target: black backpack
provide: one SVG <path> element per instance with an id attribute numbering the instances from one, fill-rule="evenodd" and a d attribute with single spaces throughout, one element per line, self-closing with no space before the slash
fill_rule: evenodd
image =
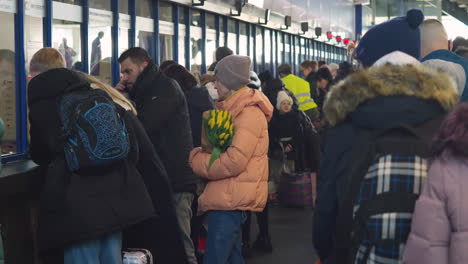
<path id="1" fill-rule="evenodd" d="M 424 181 L 427 175 L 427 159 L 430 153 L 430 143 L 432 136 L 442 121 L 442 116 L 430 120 L 417 127 L 413 127 L 401 124 L 376 131 L 358 129 L 351 153 L 352 159 L 346 168 L 346 174 L 338 184 L 338 193 L 344 194 L 339 197 L 335 239 L 335 247 L 330 259 L 330 263 L 338 264 L 391 263 L 401 263 L 406 242 L 411 229 L 411 222 L 415 204 L 422 189 Z"/>
<path id="2" fill-rule="evenodd" d="M 58 108 L 59 114 L 62 124 L 62 140 L 66 163 L 69 170 L 74 171 L 96 167 L 107 166 L 126 158 L 130 149 L 130 142 L 123 118 L 117 110 L 113 101 L 107 93 L 101 90 L 85 87 L 85 88 L 73 91 L 59 98 Z"/>

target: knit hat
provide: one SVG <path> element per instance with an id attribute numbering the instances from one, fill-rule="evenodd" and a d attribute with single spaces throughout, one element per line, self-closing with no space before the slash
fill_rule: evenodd
<path id="1" fill-rule="evenodd" d="M 385 55 L 394 51 L 401 51 L 410 55 L 417 59 L 420 57 L 420 32 L 419 27 L 424 20 L 424 15 L 420 10 L 414 9 L 410 9 L 404 17 L 398 17 L 375 26 L 366 33 L 360 41 L 356 49 L 356 58 L 366 67 L 371 67 L 377 60 Z"/>
<path id="2" fill-rule="evenodd" d="M 231 90 L 238 90 L 244 87 L 250 83 L 250 75 L 251 59 L 246 56 L 231 55 L 224 58 L 218 62 L 215 71 L 215 75 L 218 81 L 222 83 L 227 88 Z"/>
<path id="3" fill-rule="evenodd" d="M 283 101 L 287 101 L 291 103 L 291 105 L 293 104 L 293 100 L 292 99 L 287 93 L 288 92 L 283 91 L 279 91 L 277 97 L 277 104 L 276 106 L 279 111 L 281 111 L 281 104 Z"/>

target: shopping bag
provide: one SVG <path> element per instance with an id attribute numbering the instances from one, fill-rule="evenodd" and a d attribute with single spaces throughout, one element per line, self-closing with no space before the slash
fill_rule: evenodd
<path id="1" fill-rule="evenodd" d="M 280 182 L 279 197 L 280 202 L 283 206 L 292 207 L 310 208 L 313 207 L 312 176 L 310 172 L 301 172 L 297 173 L 296 172 L 292 173 L 285 173 L 283 174 Z"/>

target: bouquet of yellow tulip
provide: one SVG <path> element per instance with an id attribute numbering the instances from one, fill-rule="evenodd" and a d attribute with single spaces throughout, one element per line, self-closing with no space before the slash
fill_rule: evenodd
<path id="1" fill-rule="evenodd" d="M 222 152 L 226 151 L 228 147 L 232 144 L 232 140 L 234 133 L 234 125 L 232 122 L 232 118 L 231 114 L 227 111 L 217 110 L 210 110 L 207 118 L 204 118 L 203 123 L 203 127 L 206 138 L 213 148 L 211 152 L 211 158 L 208 167 L 210 167 L 215 160 L 219 157 Z"/>

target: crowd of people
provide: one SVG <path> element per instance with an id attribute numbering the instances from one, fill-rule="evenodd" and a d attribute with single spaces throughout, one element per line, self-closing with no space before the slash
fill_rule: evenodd
<path id="1" fill-rule="evenodd" d="M 303 61 L 300 66 L 301 77 L 294 75 L 290 64 L 278 66 L 278 78 L 270 72 L 254 73 L 250 57 L 235 55 L 227 46 L 216 49 L 216 60 L 205 75 L 196 76 L 175 61 L 164 61 L 158 67 L 143 48 L 130 48 L 119 56 L 121 80 L 115 87 L 80 71 L 68 69 L 69 63 L 57 49 L 42 48 L 31 59 L 29 69 L 32 78 L 28 85 L 31 159 L 42 167 L 45 175 L 41 190 L 36 243 L 44 263 L 122 263 L 122 251 L 133 248 L 149 250 L 156 263 L 205 264 L 243 263 L 253 249 L 271 254 L 274 245 L 269 229 L 269 207 L 281 205 L 282 187 L 289 175 L 306 175 L 308 184 L 317 179 L 317 188 L 305 186 L 314 192 L 313 246 L 322 263 L 464 263 L 468 258 L 465 220 L 468 209 L 463 203 L 468 140 L 467 90 L 468 62 L 464 57 L 468 48 L 463 38 L 450 42 L 440 20 L 426 19 L 420 10 L 411 10 L 403 17 L 395 18 L 371 28 L 358 43 L 354 55 L 358 68 L 347 62 L 327 65 L 324 61 Z M 232 123 L 232 143 L 213 160 L 213 149 L 206 144 L 206 112 L 214 109 L 223 111 Z M 256 215 L 259 233 L 251 247 L 250 229 L 252 213 Z M 199 245 L 206 231 L 206 246 Z M 4 128 L 0 119 L 0 139 Z"/>

